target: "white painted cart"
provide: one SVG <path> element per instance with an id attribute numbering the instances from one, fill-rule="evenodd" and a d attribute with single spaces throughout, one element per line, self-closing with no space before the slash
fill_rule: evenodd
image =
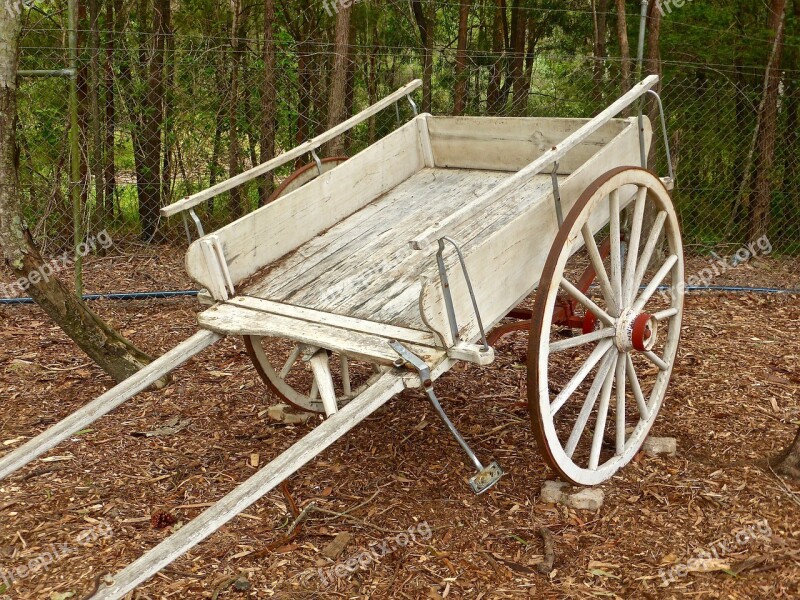
<path id="1" fill-rule="evenodd" d="M 263 496 L 405 388 L 421 387 L 478 470 L 469 483 L 478 494 L 493 486 L 503 474 L 497 463 L 483 464 L 446 416 L 434 393 L 434 381 L 461 360 L 485 366 L 495 360 L 491 342 L 515 330 L 528 330 L 528 395 L 532 423 L 543 455 L 560 476 L 577 484 L 592 485 L 605 481 L 636 454 L 651 427 L 665 395 L 677 349 L 682 311 L 683 258 L 678 221 L 669 196 L 671 177 L 662 179 L 640 167 L 652 140 L 647 118 L 614 118 L 642 98 L 658 81 L 650 76 L 593 119 L 436 117 L 423 113 L 352 158 L 318 161 L 316 151 L 321 145 L 408 96 L 421 85 L 415 81 L 336 128 L 260 166 L 164 209 L 165 217 L 188 211 L 202 234 L 188 249 L 186 264 L 190 276 L 204 288 L 211 306 L 197 317 L 201 331 L 79 411 L 0 460 L 0 478 L 9 475 L 103 415 L 224 336 L 243 336 L 259 373 L 278 396 L 302 409 L 327 416 L 316 428 L 198 517 L 119 573 L 94 597 L 119 599 Z M 192 207 L 309 153 L 317 161 L 276 200 L 214 233 L 205 236 Z M 517 307 L 538 287 L 533 310 Z"/>

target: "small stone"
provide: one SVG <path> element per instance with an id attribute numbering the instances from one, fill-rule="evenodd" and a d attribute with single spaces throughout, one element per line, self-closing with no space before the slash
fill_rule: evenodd
<path id="1" fill-rule="evenodd" d="M 653 457 L 662 456 L 675 456 L 677 449 L 677 442 L 675 438 L 669 437 L 648 437 L 643 444 L 643 449 L 647 456 Z"/>
<path id="2" fill-rule="evenodd" d="M 585 488 L 577 492 L 568 495 L 566 501 L 568 507 L 578 510 L 584 510 L 595 511 L 602 507 L 604 499 L 604 493 L 602 489 L 596 488 Z"/>
<path id="3" fill-rule="evenodd" d="M 305 423 L 311 419 L 314 413 L 306 412 L 298 412 L 287 404 L 280 403 L 282 404 L 272 405 L 268 410 L 268 417 L 274 421 L 289 424 L 301 424 Z"/>
<path id="4" fill-rule="evenodd" d="M 233 584 L 234 588 L 239 591 L 246 591 L 250 590 L 251 586 L 250 582 L 244 577 L 239 577 Z"/>
<path id="5" fill-rule="evenodd" d="M 570 486 L 567 482 L 553 481 L 545 481 L 542 486 L 540 494 L 540 501 L 544 503 L 553 504 L 561 503 L 564 499 L 565 495 L 565 490 L 568 490 Z"/>

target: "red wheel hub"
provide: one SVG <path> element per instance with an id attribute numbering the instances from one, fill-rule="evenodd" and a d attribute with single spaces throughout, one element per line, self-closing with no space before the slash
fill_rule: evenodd
<path id="1" fill-rule="evenodd" d="M 641 313 L 634 319 L 631 334 L 631 342 L 634 349 L 643 352 L 648 350 L 648 342 L 652 336 L 653 333 L 651 327 L 652 316 L 646 313 Z"/>

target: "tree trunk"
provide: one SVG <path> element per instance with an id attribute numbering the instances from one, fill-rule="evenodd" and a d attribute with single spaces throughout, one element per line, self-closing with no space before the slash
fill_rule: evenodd
<path id="1" fill-rule="evenodd" d="M 140 60 L 142 76 L 146 76 L 145 89 L 142 95 L 140 108 L 137 113 L 133 136 L 133 141 L 141 233 L 141 238 L 148 243 L 157 241 L 160 205 L 161 201 L 161 173 L 162 135 L 164 115 L 163 108 L 163 67 L 167 16 L 170 10 L 170 0 L 154 0 L 153 16 L 152 42 L 149 48 L 142 50 Z M 139 18 L 145 20 L 144 10 L 142 1 Z"/>
<path id="2" fill-rule="evenodd" d="M 233 177 L 241 173 L 241 154 L 238 127 L 238 117 L 241 100 L 239 90 L 241 55 L 243 51 L 243 22 L 245 21 L 240 0 L 233 0 L 231 4 L 232 12 L 231 33 L 231 65 L 228 106 L 229 152 L 228 157 L 229 177 Z M 246 187 L 240 186 L 231 189 L 229 193 L 230 201 L 229 208 L 231 219 L 235 220 L 246 214 Z"/>
<path id="3" fill-rule="evenodd" d="M 621 93 L 625 94 L 631 89 L 631 71 L 629 42 L 627 26 L 626 7 L 625 0 L 616 0 L 617 16 L 617 33 L 621 62 L 620 66 L 621 88 Z"/>
<path id="4" fill-rule="evenodd" d="M 522 116 L 526 113 L 529 88 L 525 86 L 524 67 L 528 12 L 523 5 L 523 0 L 515 0 L 512 9 L 512 24 L 511 45 L 512 49 L 511 66 L 511 75 L 513 92 L 512 99 L 512 115 Z"/>
<path id="5" fill-rule="evenodd" d="M 778 106 L 781 76 L 781 63 L 786 9 L 786 0 L 772 0 L 770 4 L 769 28 L 774 33 L 774 57 L 767 69 L 766 82 L 762 106 L 762 116 L 756 146 L 751 202 L 749 204 L 748 227 L 748 240 L 756 240 L 767 234 L 769 225 L 769 214 L 771 202 L 772 182 L 777 128 Z"/>
<path id="6" fill-rule="evenodd" d="M 593 97 L 597 100 L 602 100 L 606 53 L 607 39 L 607 22 L 608 0 L 593 0 L 592 4 L 594 16 L 595 33 L 594 42 L 594 55 L 593 76 L 594 82 Z"/>
<path id="7" fill-rule="evenodd" d="M 654 87 L 655 91 L 660 92 L 663 78 L 662 65 L 660 54 L 660 37 L 662 17 L 661 10 L 657 2 L 651 2 L 649 9 L 649 13 L 647 21 L 647 43 L 644 68 L 646 73 L 658 75 L 659 83 Z M 654 136 L 651 145 L 648 158 L 648 165 L 655 166 L 655 156 L 661 147 L 660 136 Z M 649 103 L 649 108 L 646 112 L 655 129 L 659 118 L 657 102 L 652 98 Z"/>
<path id="8" fill-rule="evenodd" d="M 107 211 L 109 215 L 115 216 L 116 204 L 115 200 L 116 192 L 115 165 L 115 135 L 116 121 L 115 100 L 114 67 L 115 42 L 117 30 L 116 5 L 120 0 L 106 2 L 106 42 L 104 86 L 105 99 L 104 116 L 104 142 L 103 185 L 104 189 L 103 196 L 108 207 Z"/>
<path id="9" fill-rule="evenodd" d="M 100 53 L 101 49 L 99 27 L 99 9 L 98 0 L 89 0 L 89 25 L 90 35 L 89 39 L 90 49 L 90 95 L 89 99 L 91 126 L 91 172 L 94 179 L 95 203 L 95 223 L 99 225 L 98 230 L 102 228 L 107 221 L 109 212 L 104 194 L 106 189 L 103 183 L 103 151 L 104 139 L 100 108 L 103 90 L 100 84 L 101 77 L 100 68 Z"/>
<path id="10" fill-rule="evenodd" d="M 420 33 L 423 52 L 422 60 L 423 68 L 423 89 L 422 112 L 431 112 L 432 98 L 433 45 L 434 37 L 434 19 L 427 16 L 425 8 L 420 0 L 411 0 L 412 9 L 416 23 Z"/>
<path id="11" fill-rule="evenodd" d="M 776 472 L 800 481 L 800 430 L 799 428 L 793 443 L 774 461 L 774 468 Z"/>
<path id="12" fill-rule="evenodd" d="M 118 382 L 125 379 L 152 360 L 110 328 L 65 286 L 53 273 L 52 265 L 46 264 L 35 247 L 20 210 L 19 183 L 15 154 L 16 148 L 15 122 L 16 118 L 16 78 L 20 24 L 20 15 L 13 11 L 1 10 L 0 15 L 0 182 L 0 242 L 7 265 L 19 279 L 26 282 L 23 287 L 39 305 L 89 357 Z"/>
<path id="13" fill-rule="evenodd" d="M 276 124 L 276 52 L 274 35 L 275 5 L 275 0 L 264 0 L 264 37 L 263 58 L 264 66 L 261 101 L 260 161 L 265 162 L 273 158 L 275 154 Z M 274 189 L 274 179 L 273 174 L 269 173 L 262 178 L 260 190 L 260 205 L 264 205 Z"/>
<path id="14" fill-rule="evenodd" d="M 487 113 L 491 115 L 499 114 L 503 108 L 501 87 L 503 68 L 503 52 L 505 44 L 505 39 L 503 31 L 503 20 L 505 9 L 505 0 L 497 0 L 494 10 L 494 14 L 492 30 L 492 48 L 491 57 L 493 61 L 490 72 L 490 78 L 487 91 Z"/>
<path id="15" fill-rule="evenodd" d="M 459 20 L 458 37 L 455 70 L 454 107 L 453 114 L 457 116 L 464 114 L 466 102 L 466 93 L 468 74 L 465 75 L 467 56 L 468 24 L 471 5 L 471 0 L 461 0 L 459 14 Z"/>
<path id="16" fill-rule="evenodd" d="M 327 129 L 331 129 L 345 120 L 347 77 L 349 69 L 349 60 L 350 54 L 349 50 L 350 22 L 352 10 L 352 4 L 341 5 L 336 20 L 334 58 L 328 102 L 328 112 Z M 340 136 L 329 142 L 326 154 L 330 156 L 337 156 L 342 154 L 344 150 L 344 138 Z"/>

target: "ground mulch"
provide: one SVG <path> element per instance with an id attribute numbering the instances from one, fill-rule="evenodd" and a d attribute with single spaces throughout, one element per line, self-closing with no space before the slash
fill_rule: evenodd
<path id="1" fill-rule="evenodd" d="M 450 415 L 481 457 L 495 457 L 509 473 L 493 491 L 474 497 L 467 485 L 471 470 L 420 391 L 406 391 L 288 480 L 287 494 L 276 489 L 144 585 L 130 598 L 592 598 L 795 598 L 800 596 L 800 483 L 779 479 L 764 461 L 789 444 L 800 423 L 800 295 L 698 293 L 687 296 L 683 342 L 665 403 L 652 434 L 678 438 L 677 456 L 653 458 L 641 454 L 603 486 L 606 504 L 596 512 L 577 511 L 539 501 L 540 485 L 553 476 L 537 450 L 525 405 L 525 333 L 512 334 L 497 345 L 497 361 L 489 367 L 459 366 L 439 380 L 436 389 Z M 166 390 L 143 393 L 0 484 L 0 581 L 36 559 L 40 567 L 16 579 L 0 598 L 82 600 L 102 573 L 119 571 L 236 486 L 314 426 L 272 423 L 265 412 L 274 402 L 250 364 L 241 339 L 225 339 L 178 370 Z M 36 306 L 0 306 L 0 387 L 4 408 L 0 422 L 0 451 L 6 452 L 52 425 L 113 385 Z M 92 303 L 92 307 L 143 349 L 156 356 L 193 334 L 198 306 L 193 299 Z M 190 288 L 178 252 L 144 254 L 138 250 L 87 262 L 86 285 L 89 292 Z M 720 285 L 797 285 L 797 264 L 788 260 L 759 259 L 728 271 Z M 555 567 L 547 576 L 538 572 L 545 555 L 541 526 L 553 533 Z M 315 505 L 295 536 L 286 536 L 295 518 L 293 502 L 299 511 Z M 361 555 L 361 565 L 352 572 L 335 567 Z M 706 258 L 689 259 L 686 275 L 703 268 Z M 329 545 L 336 538 L 344 547 L 337 559 Z"/>

